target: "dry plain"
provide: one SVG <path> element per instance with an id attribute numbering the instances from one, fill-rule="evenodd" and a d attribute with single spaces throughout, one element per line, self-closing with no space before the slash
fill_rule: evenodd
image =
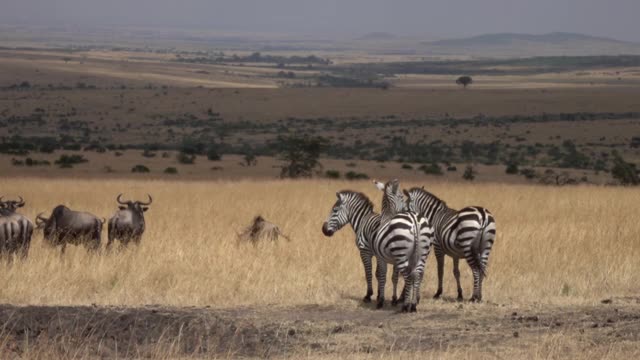
<path id="1" fill-rule="evenodd" d="M 430 300 L 435 288 L 434 259 L 430 259 L 418 315 L 401 315 L 390 306 L 378 311 L 360 301 L 364 291 L 363 273 L 350 228 L 346 228 L 332 238 L 325 238 L 319 229 L 334 201 L 336 191 L 347 188 L 365 192 L 378 205 L 381 198 L 370 182 L 313 181 L 241 181 L 81 180 L 16 178 L 0 180 L 2 194 L 20 194 L 28 200 L 23 212 L 32 218 L 60 203 L 107 217 L 116 209 L 115 194 L 125 191 L 127 197 L 143 197 L 146 192 L 154 195 L 154 203 L 147 214 L 148 230 L 139 248 L 91 256 L 82 248 L 71 248 L 64 256 L 42 243 L 41 233 L 35 236 L 28 259 L 2 266 L 0 302 L 10 304 L 1 306 L 3 356 L 89 358 L 94 356 L 213 357 L 433 357 L 617 358 L 638 356 L 640 298 L 637 235 L 640 231 L 634 210 L 640 198 L 636 189 L 584 186 L 561 188 L 525 185 L 404 182 L 403 186 L 424 185 L 456 207 L 472 204 L 488 207 L 498 219 L 498 238 L 490 259 L 490 274 L 485 284 L 484 304 L 458 303 L 452 300 L 455 291 L 449 262 L 445 274 L 445 300 Z M 237 243 L 237 234 L 257 213 L 279 225 L 293 240 L 253 245 Z M 469 296 L 471 281 L 467 266 L 462 265 L 465 296 Z"/>
<path id="2" fill-rule="evenodd" d="M 411 74 L 384 77 L 390 88 L 319 87 L 308 83 L 324 71 L 294 65 L 295 79 L 283 79 L 276 63 L 183 63 L 165 49 L 211 50 L 203 43 L 164 39 L 159 52 L 156 39 L 114 41 L 129 49 L 75 48 L 79 34 L 49 34 L 49 39 L 18 32 L 4 40 L 0 55 L 0 113 L 1 139 L 44 137 L 69 138 L 84 146 L 95 143 L 119 146 L 104 152 L 72 150 L 0 155 L 0 195 L 25 197 L 27 204 L 22 211 L 31 218 L 61 203 L 108 218 L 116 209 L 115 195 L 139 198 L 152 193 L 155 202 L 147 214 L 147 232 L 140 247 L 113 253 L 88 254 L 83 248 L 70 248 L 64 256 L 43 243 L 42 234 L 36 232 L 28 259 L 0 264 L 0 358 L 263 358 L 533 358 L 637 358 L 640 354 L 640 252 L 636 209 L 640 196 L 634 188 L 587 185 L 564 187 L 534 185 L 523 177 L 505 174 L 504 164 L 487 165 L 472 159 L 479 176 L 473 183 L 460 181 L 465 162 L 454 162 L 459 171 L 431 177 L 417 170 L 422 163 L 396 159 L 375 161 L 370 154 L 320 159 L 324 170 L 354 171 L 384 179 L 398 176 L 405 187 L 422 184 L 454 206 L 483 205 L 497 216 L 498 234 L 484 288 L 484 304 L 455 303 L 451 260 L 446 264 L 444 301 L 430 299 L 435 290 L 435 263 L 430 259 L 418 314 L 408 316 L 389 306 L 379 312 L 363 302 L 364 278 L 351 230 L 346 228 L 330 239 L 319 231 L 339 189 L 363 190 L 378 205 L 381 199 L 369 181 L 275 180 L 283 163 L 273 156 L 257 156 L 257 166 L 244 166 L 241 150 L 245 145 L 258 147 L 277 136 L 297 133 L 327 136 L 335 146 L 353 145 L 354 141 L 391 143 L 392 135 L 415 141 L 438 142 L 458 152 L 465 141 L 487 144 L 499 142 L 511 150 L 541 145 L 542 153 L 530 161 L 540 171 L 552 168 L 601 184 L 611 182 L 610 174 L 589 169 L 554 168 L 545 152 L 569 140 L 593 161 L 615 150 L 632 162 L 640 160 L 640 148 L 630 146 L 640 127 L 640 73 L 637 67 L 599 68 L 528 75 L 474 76 L 476 83 L 466 91 L 456 86 L 451 75 Z M 328 56 L 337 65 L 421 60 L 417 56 L 326 50 L 273 52 L 274 55 Z M 253 245 L 238 243 L 237 234 L 258 214 L 279 225 L 293 240 Z M 214 162 L 199 154 L 194 165 L 179 164 L 175 157 L 182 139 L 202 136 L 203 141 L 226 145 L 233 150 Z M 53 165 L 60 154 L 81 154 L 90 161 L 65 170 Z M 32 167 L 13 165 L 27 157 L 51 162 L 52 166 Z M 488 123 L 491 118 L 533 117 L 534 122 Z M 546 114 L 577 114 L 576 119 L 539 122 Z M 224 50 L 229 54 L 249 55 L 254 42 Z M 88 32 L 89 43 L 101 43 L 113 35 Z M 154 143 L 169 146 L 143 157 L 142 147 Z M 468 268 L 462 264 L 464 290 L 469 297 L 471 281 Z M 131 174 L 131 168 L 140 163 L 151 168 L 148 174 Z M 68 49 L 54 49 L 50 42 L 72 44 Z M 410 131 L 405 126 L 415 120 L 425 123 Z M 166 167 L 176 167 L 178 175 L 163 174 Z"/>

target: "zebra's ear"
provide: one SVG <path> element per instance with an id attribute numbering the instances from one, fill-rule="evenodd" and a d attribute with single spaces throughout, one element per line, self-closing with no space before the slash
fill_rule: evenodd
<path id="1" fill-rule="evenodd" d="M 385 184 L 376 180 L 373 180 L 373 182 L 376 187 L 377 188 L 381 191 L 384 191 L 385 187 Z"/>
<path id="2" fill-rule="evenodd" d="M 336 195 L 337 199 L 342 200 L 342 193 L 340 192 L 336 192 Z"/>
<path id="3" fill-rule="evenodd" d="M 403 192 L 405 196 L 409 199 L 410 197 L 410 193 L 405 189 L 403 189 Z"/>
<path id="4" fill-rule="evenodd" d="M 424 184 L 421 188 L 423 190 L 425 190 Z"/>
<path id="5" fill-rule="evenodd" d="M 397 179 L 393 179 L 391 182 L 391 188 L 393 193 L 397 193 L 399 186 L 399 180 Z"/>

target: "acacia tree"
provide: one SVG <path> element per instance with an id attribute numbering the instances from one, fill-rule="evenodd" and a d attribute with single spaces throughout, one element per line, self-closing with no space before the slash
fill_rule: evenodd
<path id="1" fill-rule="evenodd" d="M 473 79 L 469 76 L 461 76 L 456 80 L 456 84 L 461 85 L 466 89 L 468 85 L 472 84 L 473 83 Z"/>
<path id="2" fill-rule="evenodd" d="M 320 154 L 328 146 L 328 142 L 325 138 L 319 137 L 311 137 L 306 135 L 302 137 L 293 136 L 285 137 L 279 137 L 277 145 L 278 151 L 280 155 L 279 159 L 286 162 L 282 167 L 280 176 L 283 178 L 288 178 L 311 177 L 315 168 L 320 166 L 319 159 Z"/>

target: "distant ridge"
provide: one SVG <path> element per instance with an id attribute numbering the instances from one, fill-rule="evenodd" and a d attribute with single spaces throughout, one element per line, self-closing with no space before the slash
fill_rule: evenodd
<path id="1" fill-rule="evenodd" d="M 476 46 L 480 45 L 489 46 L 504 46 L 527 42 L 545 44 L 566 44 L 574 42 L 595 42 L 617 44 L 634 44 L 631 43 L 604 37 L 599 37 L 576 33 L 560 32 L 553 32 L 545 34 L 530 34 L 504 33 L 486 34 L 466 38 L 442 40 L 426 43 L 424 44 L 439 46 Z"/>
<path id="2" fill-rule="evenodd" d="M 423 53 L 434 55 L 454 55 L 504 57 L 551 56 L 576 56 L 599 55 L 624 55 L 629 54 L 636 55 L 640 54 L 640 44 L 603 37 L 592 36 L 578 33 L 556 32 L 542 34 L 498 33 L 455 39 L 448 39 L 421 43 Z"/>
<path id="3" fill-rule="evenodd" d="M 384 32 L 371 32 L 360 37 L 356 39 L 359 40 L 391 40 L 396 39 L 399 37 L 395 35 L 390 33 Z"/>

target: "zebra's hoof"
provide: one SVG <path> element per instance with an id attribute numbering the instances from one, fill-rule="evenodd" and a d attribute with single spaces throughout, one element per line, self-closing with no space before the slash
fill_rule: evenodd
<path id="1" fill-rule="evenodd" d="M 368 295 L 364 297 L 363 300 L 364 303 L 371 303 L 371 297 L 372 296 Z"/>
<path id="2" fill-rule="evenodd" d="M 384 301 L 379 301 L 376 306 L 377 309 L 379 309 L 383 308 L 384 304 Z"/>
<path id="3" fill-rule="evenodd" d="M 409 312 L 413 313 L 417 312 L 417 305 L 415 304 L 411 304 L 410 306 L 410 310 Z"/>
<path id="4" fill-rule="evenodd" d="M 440 299 L 442 294 L 442 292 L 437 292 L 433 297 L 433 299 Z"/>
<path id="5" fill-rule="evenodd" d="M 397 297 L 394 296 L 392 299 L 391 304 L 392 306 L 396 306 L 398 304 L 398 300 Z"/>
<path id="6" fill-rule="evenodd" d="M 472 299 L 471 297 L 470 302 L 474 303 L 478 303 L 482 302 L 482 299 L 480 297 L 472 296 Z"/>
<path id="7" fill-rule="evenodd" d="M 457 302 L 462 302 L 464 300 L 462 296 L 460 294 L 456 299 Z"/>
<path id="8" fill-rule="evenodd" d="M 410 310 L 410 305 L 408 304 L 406 304 L 402 306 L 402 313 L 408 313 Z"/>

